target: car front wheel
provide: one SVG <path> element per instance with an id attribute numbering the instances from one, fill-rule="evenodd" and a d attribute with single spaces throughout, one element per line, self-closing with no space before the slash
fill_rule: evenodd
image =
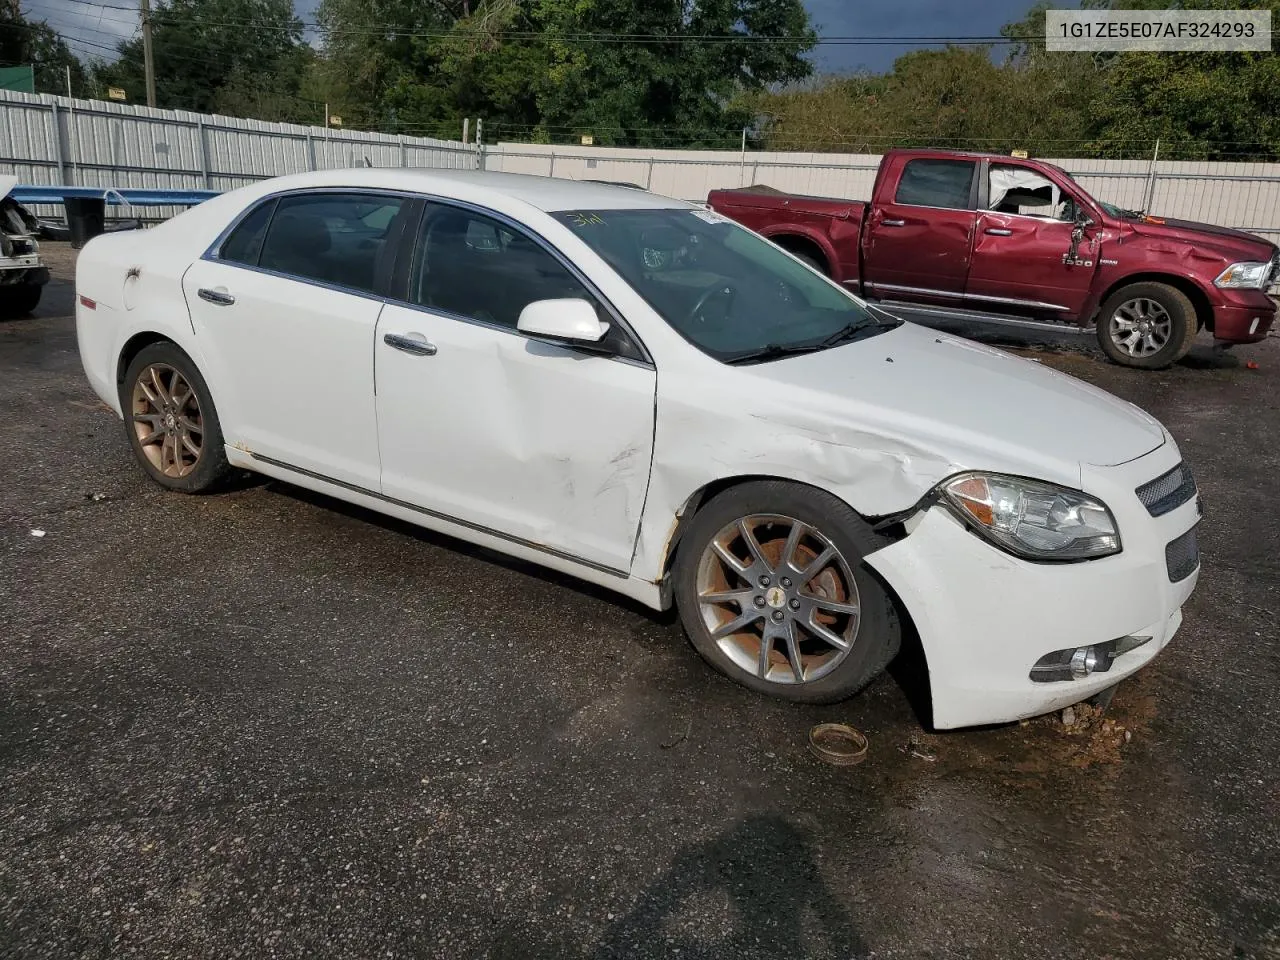
<path id="1" fill-rule="evenodd" d="M 157 484 L 172 490 L 197 494 L 217 487 L 230 473 L 219 422 L 207 385 L 190 358 L 173 343 L 161 342 L 145 346 L 129 364 L 119 395 L 130 444 L 143 468 Z"/>
<path id="2" fill-rule="evenodd" d="M 768 481 L 743 484 L 716 496 L 696 513 L 681 542 L 673 573 L 675 595 L 683 625 L 695 648 L 716 669 L 751 689 L 796 702 L 833 702 L 855 694 L 879 674 L 897 652 L 900 641 L 898 622 L 888 592 L 863 562 L 865 556 L 887 543 L 845 504 L 821 490 L 783 482 Z"/>

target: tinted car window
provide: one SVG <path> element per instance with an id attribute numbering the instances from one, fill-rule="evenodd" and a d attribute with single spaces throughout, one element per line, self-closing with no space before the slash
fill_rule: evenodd
<path id="1" fill-rule="evenodd" d="M 589 291 L 553 256 L 533 239 L 488 216 L 443 205 L 429 205 L 423 222 L 417 264 L 411 278 L 410 299 L 415 304 L 514 329 L 524 306 L 539 299 L 580 298 L 595 302 Z"/>
<path id="2" fill-rule="evenodd" d="M 971 161 L 916 159 L 907 162 L 900 179 L 895 199 L 896 203 L 912 205 L 964 209 L 970 206 L 971 187 L 976 165 Z"/>
<path id="3" fill-rule="evenodd" d="M 223 260 L 253 266 L 257 265 L 268 223 L 276 204 L 275 199 L 260 205 L 241 221 L 224 242 L 219 255 Z"/>
<path id="4" fill-rule="evenodd" d="M 399 198 L 359 193 L 295 195 L 281 198 L 266 234 L 259 261 L 260 267 L 299 277 L 320 281 L 364 292 L 374 292 L 379 288 L 378 278 L 387 272 L 394 245 L 387 242 L 387 235 L 406 202 Z"/>

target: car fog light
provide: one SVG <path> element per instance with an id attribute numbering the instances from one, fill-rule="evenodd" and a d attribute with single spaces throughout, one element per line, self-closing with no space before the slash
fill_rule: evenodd
<path id="1" fill-rule="evenodd" d="M 1094 672 L 1098 665 L 1099 655 L 1093 646 L 1077 648 L 1071 658 L 1069 668 L 1073 679 L 1082 679 Z"/>
<path id="2" fill-rule="evenodd" d="M 1126 636 L 1102 643 L 1055 651 L 1040 658 L 1031 669 L 1029 676 L 1033 682 L 1054 682 L 1084 679 L 1095 673 L 1107 672 L 1116 658 L 1150 641 L 1151 636 Z"/>
<path id="3" fill-rule="evenodd" d="M 1254 317 L 1249 329 L 1250 336 L 1255 334 L 1260 323 L 1261 319 L 1260 317 Z"/>

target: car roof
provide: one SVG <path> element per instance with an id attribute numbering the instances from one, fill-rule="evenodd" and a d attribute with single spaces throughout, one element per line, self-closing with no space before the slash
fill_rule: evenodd
<path id="1" fill-rule="evenodd" d="M 336 186 L 356 188 L 388 189 L 450 196 L 461 187 L 470 199 L 482 201 L 502 197 L 514 199 L 546 212 L 573 210 L 669 209 L 698 208 L 693 204 L 657 195 L 635 187 L 530 175 L 468 170 L 363 167 L 292 175 L 270 181 L 274 191 Z"/>

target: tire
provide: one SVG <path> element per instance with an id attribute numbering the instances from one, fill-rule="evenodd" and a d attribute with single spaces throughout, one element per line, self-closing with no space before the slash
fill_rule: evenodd
<path id="1" fill-rule="evenodd" d="M 816 271 L 825 276 L 829 276 L 829 272 L 825 264 L 819 259 L 808 253 L 792 249 L 791 254 Z"/>
<path id="2" fill-rule="evenodd" d="M 684 628 L 695 649 L 713 668 L 752 690 L 795 702 L 829 704 L 852 696 L 878 676 L 897 653 L 901 642 L 898 619 L 889 593 L 862 560 L 887 543 L 844 503 L 821 490 L 781 481 L 748 482 L 714 497 L 697 511 L 682 538 L 674 566 L 674 594 Z M 718 542 L 740 563 L 753 555 L 737 524 L 744 521 L 760 549 L 760 557 L 746 573 L 734 572 L 712 544 Z M 806 626 L 815 621 L 828 633 L 848 642 L 843 651 Z M 805 581 L 797 571 L 819 561 L 827 546 L 838 554 L 824 566 L 810 569 Z M 796 521 L 802 526 L 789 558 L 783 556 Z M 796 636 L 799 670 L 786 639 L 787 629 Z M 712 630 L 736 623 L 742 626 L 717 638 Z M 707 601 L 707 596 L 739 593 L 741 598 Z M 774 635 L 767 647 L 762 641 L 766 625 Z M 761 671 L 761 653 L 769 666 Z"/>
<path id="3" fill-rule="evenodd" d="M 129 365 L 118 392 L 130 444 L 143 469 L 154 482 L 167 489 L 192 494 L 214 491 L 231 475 L 217 413 L 208 386 L 190 358 L 172 342 L 164 341 L 145 346 Z"/>
<path id="4" fill-rule="evenodd" d="M 1164 369 L 1176 362 L 1189 352 L 1200 326 L 1193 303 L 1183 292 L 1167 284 L 1156 282 L 1139 282 L 1123 287 L 1108 298 L 1099 311 L 1096 328 L 1099 345 L 1108 358 L 1119 364 L 1140 369 Z M 1151 325 L 1148 332 L 1137 329 L 1144 322 Z"/>
<path id="5" fill-rule="evenodd" d="M 15 319 L 28 316 L 36 309 L 41 299 L 44 285 L 25 283 L 20 283 L 9 286 L 0 287 L 0 318 L 7 319 Z"/>

